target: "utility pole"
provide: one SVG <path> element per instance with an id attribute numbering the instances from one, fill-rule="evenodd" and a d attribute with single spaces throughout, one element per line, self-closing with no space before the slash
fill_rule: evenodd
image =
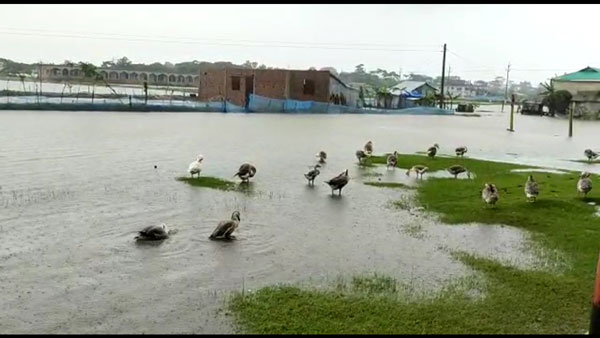
<path id="1" fill-rule="evenodd" d="M 442 77 L 441 82 L 441 91 L 440 108 L 443 109 L 444 99 L 444 87 L 445 73 L 446 53 L 446 44 L 444 44 L 443 55 Z"/>
<path id="2" fill-rule="evenodd" d="M 507 74 L 506 83 L 504 99 L 502 105 L 502 113 L 504 110 L 504 105 L 507 99 L 508 89 L 509 81 L 510 63 L 511 62 L 509 62 L 507 70 Z"/>

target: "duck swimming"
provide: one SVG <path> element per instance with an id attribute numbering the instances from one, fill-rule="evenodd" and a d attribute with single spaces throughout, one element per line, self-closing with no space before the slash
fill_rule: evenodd
<path id="1" fill-rule="evenodd" d="M 319 168 L 322 167 L 318 164 L 316 164 L 313 169 L 309 171 L 310 172 L 304 174 L 305 177 L 308 181 L 309 186 L 312 182 L 312 185 L 314 185 L 314 181 L 316 177 L 320 174 Z"/>
<path id="2" fill-rule="evenodd" d="M 249 163 L 245 163 L 240 166 L 240 167 L 234 177 L 237 176 L 243 181 L 241 182 L 249 182 L 249 178 L 253 177 L 257 171 L 255 167 Z"/>
<path id="3" fill-rule="evenodd" d="M 327 155 L 325 151 L 320 151 L 320 152 L 316 154 L 316 158 L 317 157 L 319 158 L 319 162 L 321 163 L 325 163 L 326 159 L 327 159 Z"/>
<path id="4" fill-rule="evenodd" d="M 168 238 L 170 231 L 164 222 L 163 224 L 159 225 L 148 226 L 139 232 L 135 239 L 139 241 L 140 240 L 162 240 Z"/>
<path id="5" fill-rule="evenodd" d="M 539 190 L 538 185 L 535 181 L 532 175 L 529 175 L 528 180 L 527 180 L 525 185 L 524 190 L 527 200 L 531 202 L 535 202 L 536 199 L 539 194 Z"/>
<path id="6" fill-rule="evenodd" d="M 214 240 L 219 239 L 229 239 L 236 238 L 230 235 L 238 228 L 240 220 L 240 211 L 234 211 L 231 216 L 231 219 L 229 220 L 219 222 L 219 223 L 213 232 L 208 238 Z"/>
<path id="7" fill-rule="evenodd" d="M 339 175 L 333 178 L 328 181 L 324 181 L 331 187 L 332 191 L 332 196 L 334 195 L 334 191 L 337 190 L 339 191 L 339 195 L 341 196 L 341 192 L 343 187 L 349 182 L 348 170 L 344 170 L 346 171 L 339 174 Z"/>
<path id="8" fill-rule="evenodd" d="M 428 171 L 428 167 L 427 167 L 423 165 L 416 165 L 414 166 L 408 170 L 407 169 L 406 175 L 409 176 L 410 176 L 410 172 L 413 171 L 416 173 L 418 179 L 420 174 L 421 178 L 422 178 L 424 173 Z"/>

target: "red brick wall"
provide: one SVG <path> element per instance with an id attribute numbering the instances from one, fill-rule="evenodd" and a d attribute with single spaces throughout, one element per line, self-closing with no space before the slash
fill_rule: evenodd
<path id="1" fill-rule="evenodd" d="M 329 102 L 329 80 L 330 76 L 328 71 L 290 71 L 289 94 L 289 99 L 308 101 Z M 305 79 L 314 81 L 315 88 L 314 95 L 310 95 L 304 94 L 304 81 Z"/>
<path id="2" fill-rule="evenodd" d="M 200 101 L 205 101 L 221 99 L 226 95 L 228 101 L 236 105 L 245 106 L 245 102 L 246 86 L 254 85 L 253 92 L 257 95 L 277 99 L 291 99 L 307 101 L 307 100 L 323 102 L 329 102 L 329 83 L 330 79 L 329 72 L 325 71 L 263 70 L 255 70 L 239 68 L 228 68 L 226 69 L 215 69 L 201 70 L 198 97 Z M 314 81 L 314 95 L 304 94 L 304 83 L 305 79 Z M 240 76 L 240 90 L 232 90 L 232 76 Z M 254 84 L 250 83 L 246 84 L 246 77 L 254 75 Z"/>
<path id="3" fill-rule="evenodd" d="M 258 95 L 270 98 L 279 99 L 285 99 L 286 80 L 286 76 L 287 70 L 255 70 L 255 94 Z"/>

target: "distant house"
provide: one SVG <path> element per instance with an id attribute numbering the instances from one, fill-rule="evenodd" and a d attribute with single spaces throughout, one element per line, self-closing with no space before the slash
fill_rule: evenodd
<path id="1" fill-rule="evenodd" d="M 460 97 L 471 97 L 477 95 L 477 91 L 475 87 L 469 81 L 463 80 L 452 79 L 448 79 L 444 85 L 444 89 L 445 95 L 450 95 L 454 96 L 458 95 Z"/>
<path id="2" fill-rule="evenodd" d="M 562 90 L 567 90 L 572 96 L 572 101 L 575 103 L 577 115 L 600 114 L 600 68 L 594 68 L 589 66 L 574 73 L 567 74 L 551 79 L 551 83 L 553 86 L 555 91 Z"/>
<path id="3" fill-rule="evenodd" d="M 392 91 L 400 94 L 398 95 L 409 96 L 413 96 L 424 97 L 430 94 L 434 94 L 439 90 L 427 82 L 423 81 L 403 81 L 398 84 L 392 88 Z"/>

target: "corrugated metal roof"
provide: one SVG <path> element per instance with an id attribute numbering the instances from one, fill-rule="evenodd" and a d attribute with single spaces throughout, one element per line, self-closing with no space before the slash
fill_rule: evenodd
<path id="1" fill-rule="evenodd" d="M 576 72 L 567 74 L 555 78 L 552 80 L 559 81 L 600 81 L 600 68 L 594 68 L 589 66 L 585 68 Z"/>
<path id="2" fill-rule="evenodd" d="M 424 81 L 403 81 L 392 88 L 394 89 L 398 89 L 402 91 L 405 91 L 409 93 L 413 92 L 415 90 L 420 87 L 424 85 L 427 85 L 437 91 L 437 88 L 434 87 L 428 83 Z"/>

